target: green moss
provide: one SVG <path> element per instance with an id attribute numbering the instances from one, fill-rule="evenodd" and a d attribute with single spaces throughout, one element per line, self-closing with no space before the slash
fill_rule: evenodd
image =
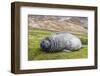
<path id="1" fill-rule="evenodd" d="M 30 29 L 28 35 L 28 60 L 45 60 L 60 59 L 74 59 L 83 58 L 87 58 L 87 40 L 87 36 L 79 36 L 83 44 L 85 44 L 86 46 L 82 48 L 79 50 L 71 52 L 65 52 L 65 51 L 53 53 L 47 53 L 41 50 L 40 45 L 40 41 L 45 37 L 53 33 L 52 31 L 39 30 L 35 29 Z"/>

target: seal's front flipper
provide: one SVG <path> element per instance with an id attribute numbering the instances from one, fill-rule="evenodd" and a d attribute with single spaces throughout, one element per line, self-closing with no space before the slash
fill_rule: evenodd
<path id="1" fill-rule="evenodd" d="M 63 50 L 65 52 L 71 52 L 71 50 L 65 50 L 67 49 Z"/>

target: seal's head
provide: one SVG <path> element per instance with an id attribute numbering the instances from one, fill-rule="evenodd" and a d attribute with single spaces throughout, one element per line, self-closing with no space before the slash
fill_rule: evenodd
<path id="1" fill-rule="evenodd" d="M 49 50 L 50 46 L 50 42 L 49 38 L 44 38 L 46 39 L 42 40 L 40 45 L 41 47 L 44 51 Z"/>

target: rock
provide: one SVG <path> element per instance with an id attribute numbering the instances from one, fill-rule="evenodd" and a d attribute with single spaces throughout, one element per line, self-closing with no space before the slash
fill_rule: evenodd
<path id="1" fill-rule="evenodd" d="M 49 52 L 55 52 L 59 51 L 68 50 L 72 51 L 73 50 L 77 50 L 81 48 L 82 44 L 79 38 L 74 35 L 71 34 L 67 32 L 59 32 L 61 33 L 57 33 L 45 38 L 41 41 L 40 46 L 44 51 Z"/>

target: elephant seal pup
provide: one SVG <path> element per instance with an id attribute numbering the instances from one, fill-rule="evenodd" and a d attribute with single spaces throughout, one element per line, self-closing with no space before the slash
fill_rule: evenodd
<path id="1" fill-rule="evenodd" d="M 71 51 L 80 49 L 82 46 L 82 44 L 79 38 L 74 35 L 70 34 L 72 33 L 64 32 L 58 32 L 60 33 L 56 33 L 43 39 L 40 44 L 40 46 L 44 51 L 49 52 L 55 52 L 59 51 L 70 50 Z"/>

